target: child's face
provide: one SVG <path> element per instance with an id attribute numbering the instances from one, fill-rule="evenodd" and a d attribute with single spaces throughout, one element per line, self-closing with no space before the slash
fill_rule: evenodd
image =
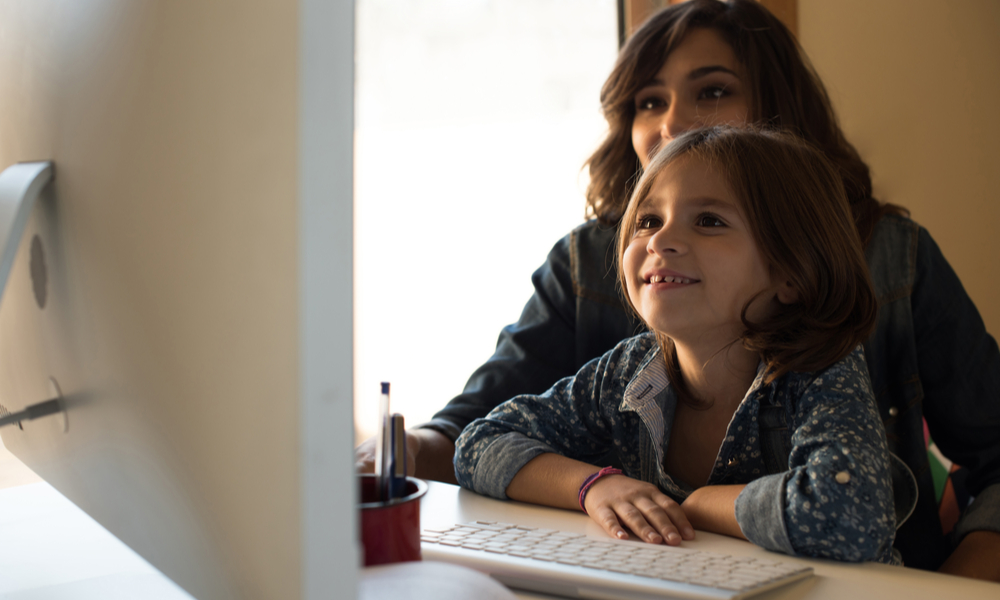
<path id="1" fill-rule="evenodd" d="M 670 164 L 655 180 L 649 194 L 637 212 L 635 233 L 624 251 L 623 266 L 629 297 L 641 316 L 652 329 L 684 344 L 704 343 L 725 345 L 737 338 L 744 329 L 740 317 L 742 309 L 756 293 L 765 292 L 751 306 L 747 316 L 751 320 L 765 316 L 773 303 L 778 289 L 745 221 L 739 202 L 724 181 L 698 159 L 683 157 Z"/>

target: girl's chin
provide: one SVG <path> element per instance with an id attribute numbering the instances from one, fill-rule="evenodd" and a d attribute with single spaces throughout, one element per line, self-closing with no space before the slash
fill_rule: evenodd
<path id="1" fill-rule="evenodd" d="M 659 327 L 651 324 L 650 329 L 657 334 L 665 336 L 671 339 L 675 345 L 687 347 L 692 349 L 701 348 L 709 348 L 713 352 L 725 347 L 734 343 L 739 344 L 739 338 L 743 331 L 742 322 L 737 326 L 726 326 L 716 327 L 695 325 L 688 327 Z"/>

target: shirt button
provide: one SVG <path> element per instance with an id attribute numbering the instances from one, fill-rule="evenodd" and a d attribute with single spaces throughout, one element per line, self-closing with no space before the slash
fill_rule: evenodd
<path id="1" fill-rule="evenodd" d="M 889 409 L 889 415 L 894 417 L 898 415 L 899 414 L 899 410 L 898 408 L 894 406 Z"/>
<path id="2" fill-rule="evenodd" d="M 738 465 L 738 460 L 735 458 L 731 458 L 727 463 L 729 467 L 733 467 L 737 465 Z"/>
<path id="3" fill-rule="evenodd" d="M 849 483 L 851 478 L 850 474 L 846 471 L 842 471 L 837 473 L 835 477 L 836 481 L 841 484 L 845 484 Z"/>

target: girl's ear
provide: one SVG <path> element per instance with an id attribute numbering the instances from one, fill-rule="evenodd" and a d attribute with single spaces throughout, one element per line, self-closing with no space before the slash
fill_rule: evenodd
<path id="1" fill-rule="evenodd" d="M 798 290 L 794 287 L 790 281 L 784 281 L 778 285 L 776 296 L 778 301 L 783 304 L 788 305 L 797 303 L 799 300 L 799 295 Z"/>

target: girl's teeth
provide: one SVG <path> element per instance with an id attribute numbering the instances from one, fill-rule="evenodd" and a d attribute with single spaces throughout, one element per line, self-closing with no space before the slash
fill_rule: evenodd
<path id="1" fill-rule="evenodd" d="M 681 284 L 691 283 L 691 280 L 685 278 L 669 276 L 659 276 L 655 275 L 650 278 L 651 283 L 667 282 L 668 283 L 683 283 Z"/>

